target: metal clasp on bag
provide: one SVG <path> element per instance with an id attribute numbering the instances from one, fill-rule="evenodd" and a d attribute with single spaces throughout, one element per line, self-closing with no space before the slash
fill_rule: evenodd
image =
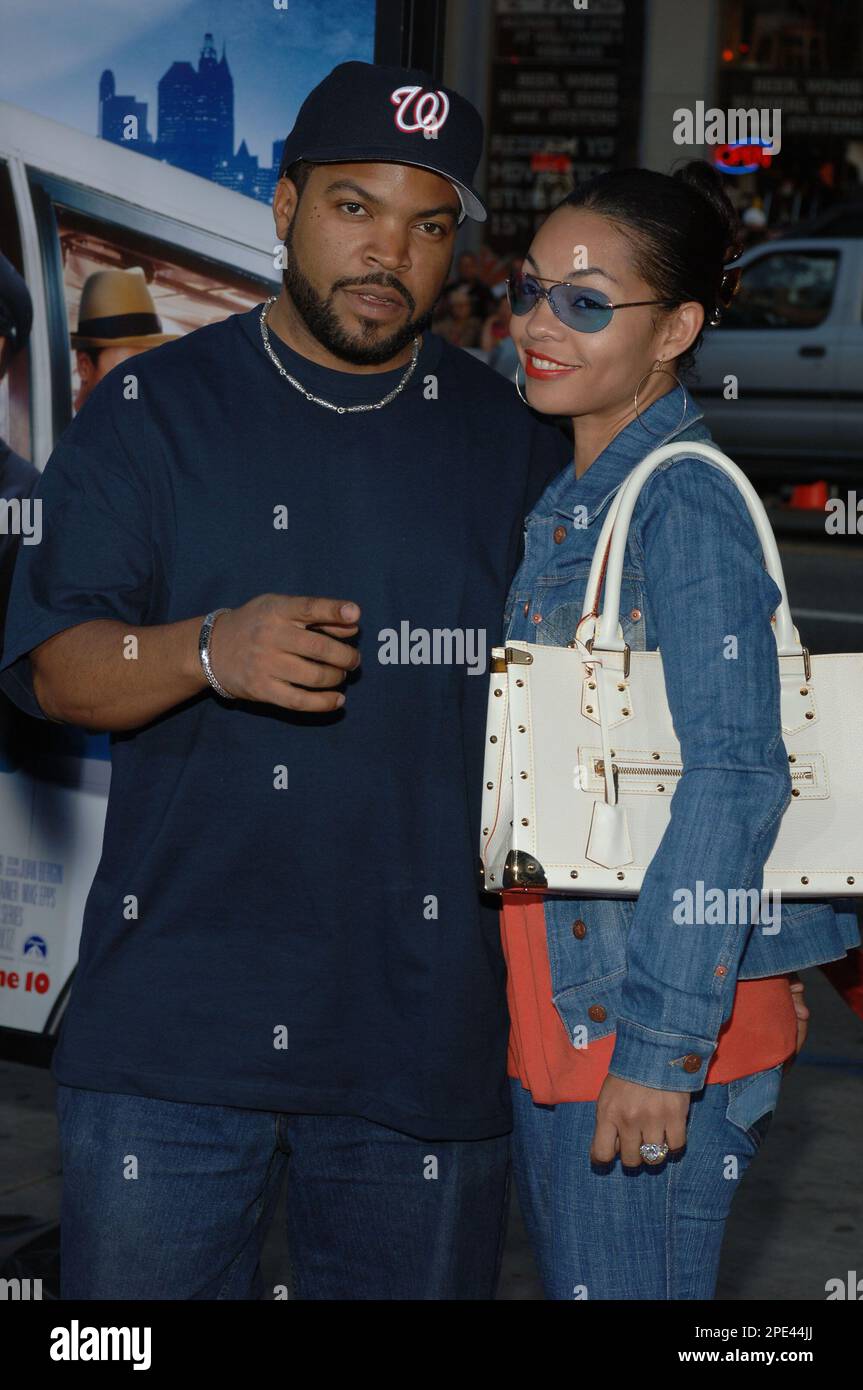
<path id="1" fill-rule="evenodd" d="M 619 796 L 619 771 L 618 764 L 612 761 L 611 766 L 612 772 L 612 776 L 616 800 Z M 597 774 L 604 778 L 605 770 L 605 760 L 601 758 L 596 760 L 596 765 L 595 769 Z"/>
<path id="2" fill-rule="evenodd" d="M 630 670 L 630 648 L 628 644 L 624 643 L 624 658 L 623 673 L 624 679 L 628 678 Z M 594 641 L 593 635 L 585 643 L 586 649 L 592 653 Z"/>

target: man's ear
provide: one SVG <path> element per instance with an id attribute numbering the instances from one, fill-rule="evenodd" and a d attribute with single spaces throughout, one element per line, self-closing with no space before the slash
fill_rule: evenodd
<path id="1" fill-rule="evenodd" d="M 273 202 L 273 211 L 278 239 L 283 242 L 296 211 L 299 200 L 299 194 L 295 184 L 287 175 L 283 175 L 277 182 Z"/>
<path id="2" fill-rule="evenodd" d="M 76 366 L 78 375 L 82 384 L 89 384 L 94 378 L 96 369 L 91 359 L 88 354 L 80 350 L 76 350 Z"/>

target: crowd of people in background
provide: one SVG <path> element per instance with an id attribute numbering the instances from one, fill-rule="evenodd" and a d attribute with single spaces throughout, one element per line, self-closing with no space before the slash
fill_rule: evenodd
<path id="1" fill-rule="evenodd" d="M 506 289 L 507 278 L 521 267 L 521 257 L 500 258 L 484 244 L 478 252 L 464 251 L 456 258 L 454 278 L 447 283 L 436 308 L 432 329 L 450 343 L 472 352 L 504 375 L 511 376 L 515 369 L 518 358 L 509 332 L 510 310 Z"/>

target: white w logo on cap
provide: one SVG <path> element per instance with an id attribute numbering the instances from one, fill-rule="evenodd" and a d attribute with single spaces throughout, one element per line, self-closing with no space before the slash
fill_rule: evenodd
<path id="1" fill-rule="evenodd" d="M 442 127 L 449 113 L 450 105 L 447 95 L 442 91 L 425 91 L 421 86 L 402 86 L 391 93 L 391 102 L 398 107 L 395 117 L 395 122 L 398 128 L 407 133 L 414 133 L 419 131 L 436 132 Z"/>

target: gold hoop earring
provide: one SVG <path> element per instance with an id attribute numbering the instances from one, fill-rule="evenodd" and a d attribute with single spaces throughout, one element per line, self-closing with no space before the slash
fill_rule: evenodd
<path id="1" fill-rule="evenodd" d="M 519 383 L 518 374 L 521 367 L 520 360 L 517 364 L 515 374 L 513 379 L 518 395 L 525 405 L 529 407 L 530 404 L 520 387 Z"/>
<path id="2" fill-rule="evenodd" d="M 688 404 L 685 389 L 678 376 L 663 365 L 663 359 L 657 359 L 649 371 L 642 377 L 637 385 L 634 395 L 634 405 L 636 418 L 645 430 L 655 437 L 664 436 L 668 434 L 666 430 L 654 431 L 647 426 L 639 412 L 638 405 L 638 393 L 643 382 L 647 376 L 657 372 L 670 375 L 684 393 L 684 405 L 683 412 L 673 431 L 674 434 L 679 430 L 686 416 Z"/>

